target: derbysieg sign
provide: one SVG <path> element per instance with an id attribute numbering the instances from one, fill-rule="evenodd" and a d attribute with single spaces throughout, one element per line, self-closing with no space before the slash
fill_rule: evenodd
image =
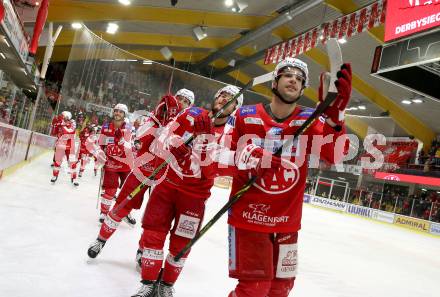
<path id="1" fill-rule="evenodd" d="M 395 0 L 393 1 L 387 1 L 385 25 L 385 35 L 384 40 L 385 42 L 417 33 L 440 25 L 440 0 Z"/>

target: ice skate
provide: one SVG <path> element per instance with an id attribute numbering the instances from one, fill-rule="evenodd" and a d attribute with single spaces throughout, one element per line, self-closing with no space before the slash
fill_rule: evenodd
<path id="1" fill-rule="evenodd" d="M 106 215 L 107 214 L 101 213 L 100 214 L 99 219 L 99 223 L 102 224 L 104 222 Z"/>
<path id="2" fill-rule="evenodd" d="M 132 297 L 157 297 L 156 293 L 156 289 L 157 287 L 156 282 L 145 280 L 143 280 L 141 281 L 142 285 L 139 289 L 137 293 L 131 296 Z"/>
<path id="3" fill-rule="evenodd" d="M 106 242 L 107 241 L 102 240 L 98 238 L 90 245 L 88 250 L 87 253 L 90 258 L 96 258 L 99 253 L 100 253 Z"/>
<path id="4" fill-rule="evenodd" d="M 133 228 L 135 226 L 136 222 L 136 221 L 129 213 L 127 216 L 123 218 L 123 221 L 127 223 L 129 226 Z"/>
<path id="5" fill-rule="evenodd" d="M 157 297 L 173 297 L 175 291 L 173 287 L 173 284 L 169 284 L 165 282 L 161 281 L 160 281 L 157 287 Z"/>

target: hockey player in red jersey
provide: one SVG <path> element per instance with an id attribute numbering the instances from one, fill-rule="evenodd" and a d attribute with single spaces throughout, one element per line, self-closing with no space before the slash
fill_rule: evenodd
<path id="1" fill-rule="evenodd" d="M 62 114 L 59 114 L 52 119 L 50 135 L 56 137 L 58 137 L 59 129 L 64 120 L 64 118 Z M 53 161 L 51 165 L 53 167 L 54 167 L 55 161 L 55 157 L 56 147 L 54 147 L 54 150 Z"/>
<path id="2" fill-rule="evenodd" d="M 75 144 L 75 123 L 72 119 L 71 113 L 67 111 L 62 111 L 63 120 L 57 124 L 56 132 L 58 138 L 55 145 L 55 151 L 53 172 L 53 176 L 50 181 L 54 184 L 57 180 L 59 175 L 59 171 L 64 157 L 67 159 L 71 176 L 71 181 L 74 186 L 78 186 L 79 185 L 76 179 L 76 163 Z"/>
<path id="3" fill-rule="evenodd" d="M 145 186 L 133 199 L 122 207 L 118 207 L 138 185 L 152 173 L 157 166 L 159 166 L 161 161 L 156 159 L 150 151 L 150 146 L 154 139 L 159 136 L 164 126 L 181 111 L 182 107 L 180 102 L 183 98 L 179 101 L 173 95 L 165 95 L 161 100 L 153 113 L 147 119 L 143 125 L 139 127 L 136 137 L 136 141 L 141 145 L 134 163 L 135 167 L 128 176 L 117 197 L 115 204 L 104 220 L 101 226 L 98 237 L 90 246 L 88 250 L 89 257 L 94 258 L 99 254 L 107 241 L 117 229 L 122 219 L 128 215 L 132 209 L 139 209 L 142 205 L 144 193 L 150 186 Z M 190 90 L 188 94 L 193 94 Z"/>
<path id="4" fill-rule="evenodd" d="M 237 87 L 229 85 L 222 88 L 216 93 L 211 113 L 203 109 L 195 107 L 187 109 L 168 125 L 158 141 L 163 141 L 175 159 L 171 164 L 165 179 L 153 189 L 146 208 L 142 223 L 143 231 L 141 242 L 143 248 L 141 266 L 142 285 L 133 297 L 173 296 L 173 286 L 180 274 L 188 255 L 189 251 L 177 262 L 173 261 L 174 256 L 195 236 L 199 229 L 204 216 L 205 204 L 210 195 L 210 190 L 214 182 L 214 177 L 209 170 L 205 171 L 200 165 L 201 155 L 194 151 L 206 151 L 201 142 L 193 145 L 193 151 L 183 143 L 190 135 L 213 134 L 217 137 L 221 136 L 228 116 L 237 107 L 242 105 L 243 99 L 242 94 L 237 98 L 237 102 L 227 107 L 217 119 L 212 123 L 210 117 L 219 110 L 240 91 Z M 170 236 L 169 253 L 164 264 L 164 243 L 168 233 Z M 161 280 L 157 282 L 158 277 L 163 264 L 164 266 Z"/>
<path id="5" fill-rule="evenodd" d="M 271 155 L 282 146 L 284 140 L 292 136 L 296 131 L 312 113 L 313 109 L 300 107 L 296 103 L 308 85 L 308 72 L 307 65 L 299 59 L 288 58 L 279 63 L 275 69 L 272 84 L 273 97 L 271 103 L 243 107 L 237 110 L 226 126 L 223 139 L 230 138 L 231 147 L 234 152 L 238 174 L 234 175 L 231 194 L 235 193 L 249 180 L 250 176 L 258 176 L 256 183 L 229 209 L 229 276 L 238 279 L 238 284 L 228 297 L 287 297 L 293 287 L 297 269 L 297 240 L 300 227 L 304 189 L 306 180 L 308 163 L 306 157 L 311 154 L 319 155 L 322 159 L 333 162 L 341 159 L 347 147 L 343 122 L 343 114 L 351 94 L 351 68 L 349 64 L 345 64 L 341 67 L 336 84 L 338 95 L 335 101 L 325 112 L 325 116 L 315 121 L 299 140 L 283 148 L 282 157 Z M 320 87 L 320 101 L 322 101 L 322 87 Z"/>
<path id="6" fill-rule="evenodd" d="M 94 142 L 98 140 L 97 137 L 97 129 L 98 128 L 93 125 L 87 125 L 80 133 L 79 137 L 80 139 L 80 143 L 79 156 L 80 166 L 79 173 L 78 177 L 82 177 L 83 172 L 91 157 L 93 157 L 93 156 L 87 147 L 87 143 Z M 98 165 L 98 164 L 95 157 L 94 175 L 96 176 L 97 175 Z"/>
<path id="7" fill-rule="evenodd" d="M 133 161 L 131 143 L 131 125 L 126 123 L 125 118 L 128 117 L 128 109 L 125 104 L 117 103 L 113 109 L 113 117 L 111 122 L 106 123 L 102 126 L 98 141 L 102 151 L 94 151 L 93 154 L 99 159 L 105 159 L 104 171 L 102 186 L 103 192 L 101 196 L 101 212 L 99 220 L 102 224 L 111 207 L 113 199 L 117 192 L 117 190 L 124 182 L 132 167 L 131 161 Z M 105 152 L 105 158 L 103 155 Z"/>

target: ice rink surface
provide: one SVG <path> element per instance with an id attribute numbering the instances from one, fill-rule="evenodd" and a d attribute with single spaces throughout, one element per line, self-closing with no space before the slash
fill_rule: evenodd
<path id="1" fill-rule="evenodd" d="M 90 243 L 96 238 L 99 227 L 97 222 L 98 212 L 96 208 L 99 177 L 92 176 L 92 170 L 87 168 L 78 188 L 73 188 L 66 173 L 62 171 L 56 185 L 50 185 L 51 170 L 50 163 L 51 155 L 47 154 L 0 181 L 0 297 L 49 297 L 53 296 L 74 297 L 128 297 L 135 293 L 139 285 L 140 276 L 135 267 L 134 259 L 141 230 L 138 224 L 133 230 L 123 223 L 115 234 L 107 243 L 103 251 L 93 263 L 87 263 L 86 251 Z M 437 297 L 440 293 L 440 239 L 399 228 L 325 210 L 305 205 L 302 228 L 299 239 L 299 272 L 294 290 L 289 296 L 304 297 Z M 224 216 L 194 247 L 181 276 L 175 287 L 177 297 L 226 297 L 236 282 L 227 277 L 227 229 L 226 220 Z M 206 220 L 212 217 L 227 199 L 228 191 L 214 187 L 207 205 Z M 143 212 L 137 211 L 133 214 L 139 221 Z"/>

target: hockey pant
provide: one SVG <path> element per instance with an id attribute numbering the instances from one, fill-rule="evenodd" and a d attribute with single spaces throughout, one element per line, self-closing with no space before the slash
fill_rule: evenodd
<path id="1" fill-rule="evenodd" d="M 142 182 L 131 172 L 127 177 L 117 197 L 115 204 L 106 217 L 103 223 L 99 232 L 99 238 L 106 241 L 111 237 L 118 227 L 123 218 L 129 214 L 132 209 L 138 209 L 142 206 L 143 198 L 148 186 L 146 186 L 136 195 L 127 203 L 123 207 L 119 207 L 127 198 L 130 193 Z"/>
<path id="2" fill-rule="evenodd" d="M 61 166 L 64 156 L 66 156 L 67 161 L 69 165 L 70 174 L 72 179 L 76 179 L 77 175 L 76 170 L 76 163 L 77 165 L 75 153 L 71 151 L 70 147 L 67 147 L 67 148 L 63 150 L 58 148 L 57 147 L 54 156 L 54 160 L 53 175 L 54 177 L 58 177 Z"/>
<path id="3" fill-rule="evenodd" d="M 287 297 L 293 288 L 297 269 L 297 232 L 291 233 L 264 233 L 241 229 L 229 226 L 229 276 L 238 279 L 238 283 L 235 289 L 229 295 L 229 297 Z"/>
<path id="4" fill-rule="evenodd" d="M 130 172 L 119 172 L 104 170 L 104 174 L 102 186 L 103 192 L 101 195 L 101 213 L 107 215 L 111 207 L 114 196 L 115 197 L 117 190 L 124 182 L 129 173 Z"/>
<path id="5" fill-rule="evenodd" d="M 174 261 L 174 256 L 181 251 L 186 244 L 196 235 L 202 223 L 205 207 L 205 201 L 209 197 L 209 193 L 205 195 L 207 197 L 192 196 L 183 193 L 166 182 L 163 182 L 154 188 L 147 204 L 142 223 L 143 231 L 141 239 L 141 247 L 143 248 L 142 259 L 142 279 L 154 281 L 157 279 L 164 260 L 164 253 L 163 248 L 166 237 L 170 231 L 169 253 L 166 258 L 162 276 L 162 280 L 172 284 L 176 281 L 182 270 L 189 251 L 178 261 Z M 171 224 L 174 220 L 174 225 L 171 230 Z"/>

